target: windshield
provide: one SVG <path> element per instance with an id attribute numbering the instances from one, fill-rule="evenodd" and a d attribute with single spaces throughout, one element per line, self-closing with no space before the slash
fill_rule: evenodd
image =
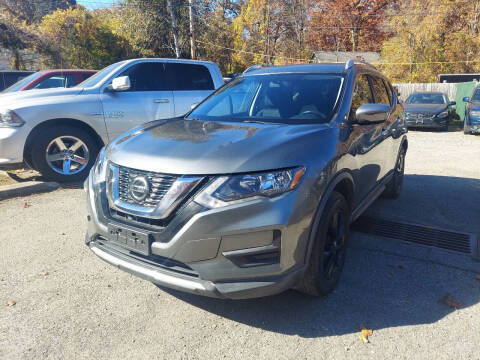
<path id="1" fill-rule="evenodd" d="M 19 91 L 21 89 L 34 80 L 41 76 L 41 72 L 37 72 L 21 79 L 9 87 L 3 90 L 2 93 L 6 93 Z"/>
<path id="2" fill-rule="evenodd" d="M 115 68 L 121 64 L 122 63 L 115 63 L 106 67 L 85 80 L 77 85 L 75 86 L 85 88 L 94 86 L 100 81 L 104 78 L 105 74 L 106 75 Z"/>
<path id="3" fill-rule="evenodd" d="M 189 114 L 188 118 L 204 120 L 214 120 L 251 121 L 281 123 L 311 123 L 326 122 L 330 120 L 335 110 L 342 88 L 343 76 L 326 74 L 270 74 L 266 75 L 256 75 L 241 77 L 234 80 L 207 99 Z"/>
<path id="4" fill-rule="evenodd" d="M 446 104 L 446 102 L 445 98 L 443 94 L 435 94 L 421 93 L 417 93 L 411 95 L 407 98 L 406 103 L 411 104 Z"/>

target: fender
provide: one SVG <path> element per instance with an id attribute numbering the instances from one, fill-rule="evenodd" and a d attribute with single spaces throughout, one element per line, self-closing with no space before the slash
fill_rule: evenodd
<path id="1" fill-rule="evenodd" d="M 310 233 L 309 233 L 307 249 L 305 256 L 304 268 L 306 269 L 308 265 L 312 250 L 315 239 L 314 238 L 319 225 L 320 219 L 327 202 L 331 194 L 335 188 L 341 181 L 346 180 L 350 181 L 353 187 L 353 192 L 355 195 L 355 183 L 352 175 L 348 169 L 345 169 L 335 175 L 330 181 L 328 185 L 322 195 L 311 224 L 310 227 Z"/>

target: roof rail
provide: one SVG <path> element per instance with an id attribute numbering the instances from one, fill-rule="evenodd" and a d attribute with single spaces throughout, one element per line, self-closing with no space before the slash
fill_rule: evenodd
<path id="1" fill-rule="evenodd" d="M 377 69 L 377 67 L 370 63 L 362 59 L 348 59 L 345 65 L 345 70 L 351 69 L 354 65 L 356 63 L 363 64 L 374 68 Z"/>

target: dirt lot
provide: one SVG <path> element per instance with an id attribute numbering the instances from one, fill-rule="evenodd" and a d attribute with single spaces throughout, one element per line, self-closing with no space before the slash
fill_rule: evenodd
<path id="1" fill-rule="evenodd" d="M 344 275 L 338 289 L 327 298 L 313 299 L 291 291 L 269 298 L 244 301 L 221 301 L 162 289 L 107 265 L 93 255 L 83 244 L 86 225 L 84 195 L 82 189 L 63 189 L 52 193 L 0 202 L 0 359 L 115 359 L 136 358 L 194 359 L 198 358 L 337 359 L 433 358 L 438 359 L 478 359 L 480 352 L 480 281 L 476 279 L 480 272 L 480 263 L 475 264 L 467 257 L 459 257 L 456 264 L 446 265 L 453 256 L 445 252 L 437 252 L 437 261 L 427 260 L 425 248 L 354 233 Z M 460 133 L 438 133 L 416 132 L 410 134 L 404 193 L 397 201 L 378 200 L 368 212 L 373 215 L 398 219 L 414 219 L 418 222 L 480 232 L 478 219 L 480 212 L 480 137 L 466 136 Z M 369 343 L 365 345 L 360 339 L 360 325 L 374 330 Z M 448 292 L 453 298 L 450 303 L 441 300 Z M 464 270 L 463 261 L 479 271 Z M 12 300 L 16 305 L 6 306 Z"/>

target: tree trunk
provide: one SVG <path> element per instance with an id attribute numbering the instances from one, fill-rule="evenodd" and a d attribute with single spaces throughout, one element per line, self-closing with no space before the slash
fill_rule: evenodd
<path id="1" fill-rule="evenodd" d="M 190 36 L 190 41 L 191 59 L 195 59 L 196 57 L 196 46 L 194 32 L 194 27 L 193 8 L 193 0 L 189 0 L 189 16 Z"/>
<path id="2" fill-rule="evenodd" d="M 174 9 L 172 2 L 172 0 L 167 0 L 167 4 L 171 17 L 171 21 L 172 29 L 174 40 L 174 44 L 175 48 L 176 58 L 180 58 L 181 55 L 180 50 L 178 38 L 178 33 L 176 25 L 176 19 Z"/>

